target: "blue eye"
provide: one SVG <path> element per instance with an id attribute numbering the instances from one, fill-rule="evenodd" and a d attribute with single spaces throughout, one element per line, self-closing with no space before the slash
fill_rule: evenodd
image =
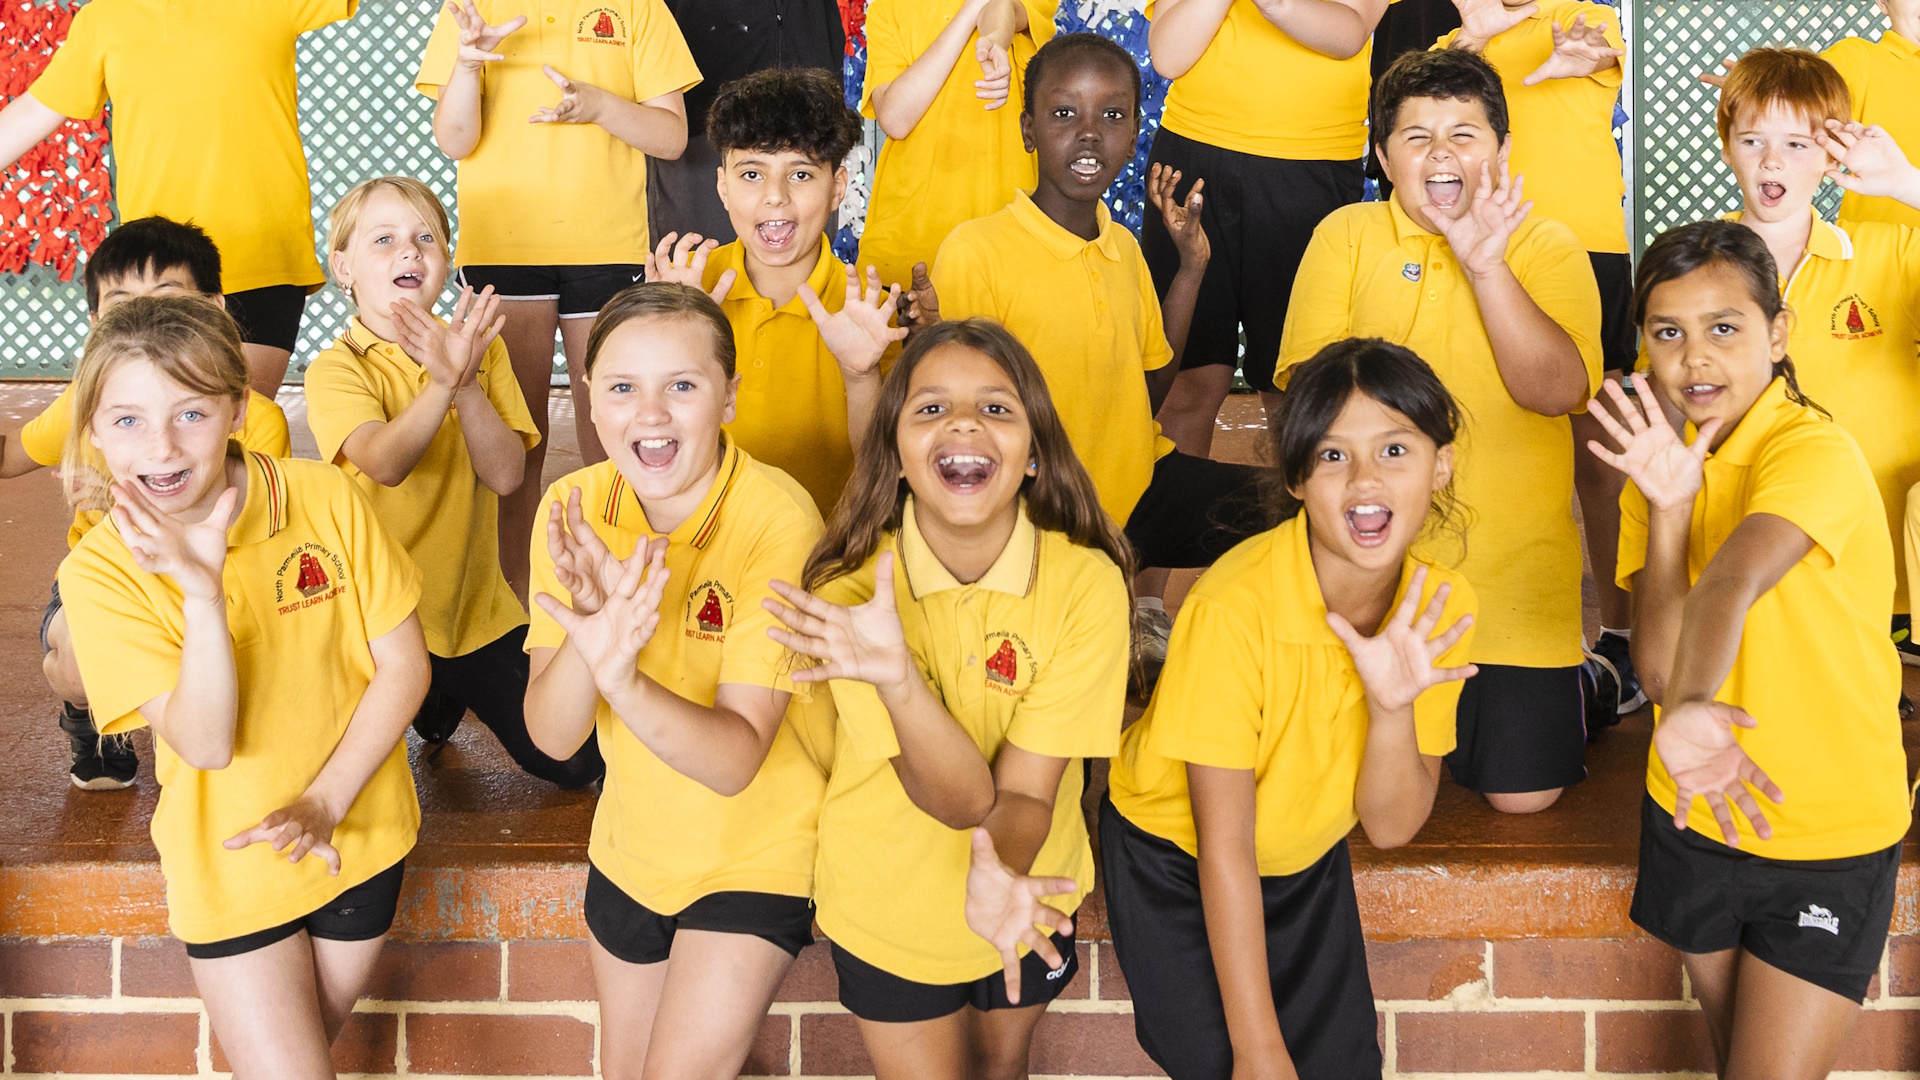
<path id="1" fill-rule="evenodd" d="M 687 380 L 678 380 L 669 385 L 669 389 L 680 393 L 689 392 L 695 389 L 694 384 Z"/>
<path id="2" fill-rule="evenodd" d="M 112 421 L 113 426 L 124 427 L 130 426 L 137 422 L 135 418 L 130 416 L 123 416 Z"/>
<path id="3" fill-rule="evenodd" d="M 618 382 L 610 386 L 610 391 L 614 393 L 621 394 L 631 393 L 632 389 L 632 384 L 626 382 Z"/>
<path id="4" fill-rule="evenodd" d="M 181 415 L 181 419 L 190 422 L 196 422 L 204 418 L 204 414 L 197 410 L 187 410 Z"/>

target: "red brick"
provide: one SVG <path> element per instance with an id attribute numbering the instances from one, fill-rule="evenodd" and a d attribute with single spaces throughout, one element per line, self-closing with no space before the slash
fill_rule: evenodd
<path id="1" fill-rule="evenodd" d="M 439 1014 L 414 1012 L 406 1017 L 407 1056 L 409 1072 L 432 1074 L 521 1075 L 587 1075 L 591 1074 L 595 1032 L 589 1024 L 565 1016 L 514 1016 L 490 1014 Z"/>
<path id="2" fill-rule="evenodd" d="M 1375 997 L 1384 1000 L 1442 1000 L 1457 988 L 1484 978 L 1485 943 L 1477 941 L 1417 940 L 1397 942 L 1367 941 L 1366 946 L 1369 976 Z"/>
<path id="3" fill-rule="evenodd" d="M 172 998 L 196 997 L 198 993 L 192 975 L 184 944 L 174 937 L 157 937 L 124 938 L 121 945 L 120 972 L 120 991 L 123 996 Z"/>
<path id="4" fill-rule="evenodd" d="M 873 1067 L 858 1030 L 857 1022 L 852 1016 L 843 1014 L 801 1014 L 801 1047 L 800 1074 L 812 1076 L 859 1076 L 872 1074 Z"/>
<path id="5" fill-rule="evenodd" d="M 197 1071 L 196 1055 L 199 1037 L 199 1020 L 195 1014 L 122 1014 L 35 1012 L 14 1012 L 12 1026 L 13 1069 L 22 1073 L 101 1073 L 190 1074 Z"/>
<path id="6" fill-rule="evenodd" d="M 1113 946 L 1109 943 L 1098 944 L 1097 961 L 1100 984 L 1100 1000 L 1105 1001 L 1131 1000 L 1130 991 L 1124 975 L 1119 965 Z"/>
<path id="7" fill-rule="evenodd" d="M 107 997 L 112 993 L 112 946 L 109 940 L 93 938 L 88 939 L 46 940 L 0 938 L 0 997 Z"/>
<path id="8" fill-rule="evenodd" d="M 1133 1016 L 1124 1014 L 1049 1012 L 1042 1016 L 1035 1030 L 1030 1058 L 1032 1072 L 1042 1074 L 1080 1074 L 1114 1076 L 1164 1076 L 1139 1046 L 1134 1034 Z"/>
<path id="9" fill-rule="evenodd" d="M 1399 1072 L 1487 1072 L 1578 1071 L 1584 1067 L 1584 1015 L 1576 1012 L 1493 1013 L 1402 1013 L 1396 1018 L 1397 1062 Z"/>
<path id="10" fill-rule="evenodd" d="M 398 1015 L 377 1013 L 355 1013 L 350 1015 L 347 1022 L 331 1048 L 331 1057 L 336 1072 L 384 1075 L 396 1072 Z M 231 1069 L 216 1035 L 210 1034 L 210 1058 L 214 1072 L 227 1072 Z"/>
<path id="11" fill-rule="evenodd" d="M 513 1001 L 597 1001 L 588 943 L 581 941 L 557 941 L 511 942 L 507 944 L 507 997 Z"/>
<path id="12" fill-rule="evenodd" d="M 742 1076 L 790 1076 L 790 1048 L 792 1033 L 791 1017 L 770 1015 L 764 1018 L 741 1072 Z"/>
<path id="13" fill-rule="evenodd" d="M 419 943 L 386 941 L 363 996 L 370 999 L 389 1001 L 478 1001 L 497 1000 L 500 994 L 501 972 L 500 943 L 462 942 Z"/>
<path id="14" fill-rule="evenodd" d="M 1492 947 L 1492 986 L 1495 996 L 1509 998 L 1679 1000 L 1682 994 L 1681 966 L 1678 954 L 1669 945 L 1651 940 L 1535 939 L 1495 942 Z"/>
<path id="15" fill-rule="evenodd" d="M 1696 1008 L 1677 1010 L 1596 1011 L 1597 1070 L 1602 1073 L 1638 1073 L 1713 1072 L 1715 1068 L 1711 1042 L 1703 1012 Z"/>
<path id="16" fill-rule="evenodd" d="M 1889 995 L 1894 996 L 1920 996 L 1920 936 L 1901 935 L 1889 937 Z"/>
<path id="17" fill-rule="evenodd" d="M 1876 1009 L 1862 1011 L 1836 1066 L 1836 1070 L 1868 1070 L 1911 1071 L 1920 1063 L 1920 1009 Z"/>
<path id="18" fill-rule="evenodd" d="M 776 995 L 775 1001 L 796 1002 L 825 1002 L 838 1000 L 838 982 L 829 947 L 825 942 L 817 942 L 802 949 L 789 971 Z"/>

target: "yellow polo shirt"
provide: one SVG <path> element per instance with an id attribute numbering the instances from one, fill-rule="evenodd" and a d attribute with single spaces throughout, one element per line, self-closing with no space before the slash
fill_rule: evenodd
<path id="1" fill-rule="evenodd" d="M 737 240 L 714 251 L 708 259 L 704 286 L 710 290 L 727 269 L 738 275 L 721 307 L 733 329 L 739 382 L 735 420 L 726 427 L 739 445 L 757 460 L 783 470 L 807 490 L 822 516 L 830 515 L 853 467 L 854 454 L 849 435 L 844 375 L 798 295 L 778 308 L 756 291 L 747 274 L 742 243 Z M 845 304 L 846 271 L 823 237 L 819 255 L 808 282 L 829 312 L 839 312 Z"/>
<path id="2" fill-rule="evenodd" d="M 1582 0 L 1564 0 L 1542 6 L 1532 15 L 1488 43 L 1481 55 L 1500 72 L 1507 102 L 1512 139 L 1509 165 L 1512 174 L 1525 177 L 1524 195 L 1535 202 L 1533 213 L 1565 223 L 1589 252 L 1626 253 L 1629 249 L 1623 206 L 1625 187 L 1620 153 L 1613 136 L 1613 111 L 1624 77 L 1619 63 L 1584 78 L 1551 79 L 1529 87 L 1522 82 L 1554 52 L 1553 27 L 1557 23 L 1565 29 L 1583 14 L 1589 26 L 1605 23 L 1608 44 L 1623 49 L 1618 8 Z M 1436 48 L 1447 48 L 1460 34 L 1458 29 L 1439 38 Z"/>
<path id="3" fill-rule="evenodd" d="M 1169 86 L 1161 126 L 1185 137 L 1240 153 L 1295 160 L 1357 160 L 1366 153 L 1371 37 L 1355 56 L 1340 61 L 1297 42 L 1263 16 L 1251 0 L 1235 0 L 1208 47 L 1188 71 Z M 1153 19 L 1157 5 L 1151 0 L 1144 7 L 1145 18 Z"/>
<path id="4" fill-rule="evenodd" d="M 456 411 L 450 409 L 419 462 L 399 486 L 380 485 L 346 458 L 341 448 L 349 436 L 364 424 L 391 422 L 429 386 L 431 376 L 396 344 L 379 339 L 355 317 L 346 332 L 312 362 L 305 377 L 309 419 L 322 459 L 341 467 L 367 497 L 383 525 L 406 549 L 423 571 L 420 617 L 430 653 L 444 657 L 466 656 L 527 622 L 527 616 L 500 569 L 497 529 L 498 497 L 477 477 Z M 540 438 L 512 370 L 504 344 L 496 338 L 484 358 L 476 379 L 497 413 L 530 449 Z"/>
<path id="5" fill-rule="evenodd" d="M 43 467 L 60 467 L 73 422 L 72 384 L 69 384 L 41 413 L 23 427 L 18 435 L 20 445 L 29 458 Z M 249 389 L 247 411 L 241 430 L 234 438 L 243 448 L 277 458 L 291 456 L 288 424 L 283 411 L 273 399 Z M 78 509 L 75 514 L 68 533 L 68 545 L 70 549 L 105 516 L 102 510 Z"/>
<path id="6" fill-rule="evenodd" d="M 1833 44 L 1821 54 L 1839 71 L 1851 94 L 1853 120 L 1885 128 L 1910 157 L 1920 152 L 1920 96 L 1920 46 L 1891 30 L 1886 30 L 1877 43 L 1851 36 Z M 1847 221 L 1886 221 L 1920 228 L 1920 211 L 1888 197 L 1870 197 L 1844 192 L 1838 218 Z"/>
<path id="7" fill-rule="evenodd" d="M 548 64 L 575 82 L 589 83 L 629 101 L 642 102 L 697 85 L 701 76 L 675 20 L 662 0 L 478 0 L 479 14 L 494 26 L 524 15 L 529 21 L 498 46 L 505 59 L 488 63 L 483 73 L 480 141 L 457 168 L 461 265 L 581 265 L 642 262 L 649 250 L 645 155 L 594 124 L 532 124 L 527 118 L 559 101 L 561 92 L 542 70 Z M 453 74 L 459 34 L 457 25 L 442 4 L 415 78 L 415 89 L 433 98 Z"/>
<path id="8" fill-rule="evenodd" d="M 900 531 L 885 538 L 881 549 L 895 551 L 895 588 L 902 624 L 917 666 L 945 707 L 992 762 L 1007 742 L 1035 754 L 1071 759 L 1107 756 L 1118 747 L 1129 658 L 1129 605 L 1126 581 L 1105 553 L 1073 544 L 1064 534 L 1036 529 L 1023 510 L 1006 547 L 984 577 L 969 586 L 959 583 L 926 545 L 908 500 Z M 830 683 L 839 712 L 838 753 L 821 816 L 817 900 L 818 925 L 836 944 L 893 975 L 916 982 L 945 985 L 973 981 L 1002 969 L 998 953 L 968 928 L 964 915 L 965 882 L 971 859 L 971 830 L 947 827 L 911 803 L 889 759 L 900 753 L 890 716 L 869 684 L 837 681 Z M 1078 890 L 1046 901 L 1063 912 L 1074 912 L 1093 884 L 1094 865 L 1081 804 L 1083 769 L 1069 760 L 1056 794 L 1052 825 L 1029 873 L 1076 879 Z M 819 595 L 835 603 L 855 606 L 872 598 L 878 553 L 859 570 L 825 585 Z"/>
<path id="9" fill-rule="evenodd" d="M 856 266 L 878 265 L 883 285 L 909 285 L 915 262 L 932 263 L 944 238 L 958 224 L 1006 207 L 1018 190 L 1033 188 L 1037 178 L 1035 157 L 1024 149 L 1019 124 L 1026 66 L 1040 45 L 1053 37 L 1058 0 L 1022 0 L 1030 26 L 1014 37 L 1010 51 L 1012 76 L 1007 103 L 988 112 L 972 84 L 981 77 L 972 35 L 928 111 L 905 139 L 886 139 L 876 163 L 867 216 Z M 874 120 L 873 89 L 897 79 L 965 5 L 963 0 L 874 0 L 865 8 L 868 61 L 860 106 L 863 115 Z"/>
<path id="10" fill-rule="evenodd" d="M 630 897 L 657 913 L 672 915 L 703 896 L 722 891 L 752 891 L 804 897 L 812 893 L 817 822 L 825 781 L 811 736 L 832 721 L 826 694 L 796 693 L 759 773 L 742 793 L 724 797 L 659 760 L 602 700 L 596 722 L 598 744 L 607 764 L 606 787 L 595 812 L 589 848 L 591 862 Z M 695 513 L 668 535 L 667 582 L 659 626 L 639 657 L 638 668 L 669 691 L 709 707 L 722 683 L 790 692 L 794 657 L 766 634 L 777 622 L 762 606 L 772 578 L 795 583 L 823 524 L 807 495 L 783 473 L 757 462 L 727 439 L 718 478 Z M 547 490 L 535 528 L 531 556 L 532 588 L 567 601 L 569 594 L 558 582 L 545 539 L 548 508 L 578 487 L 587 521 L 617 557 L 625 558 L 653 534 L 637 496 L 610 461 L 567 474 Z M 559 648 L 567 636 L 543 608 L 534 605 L 526 649 Z"/>
<path id="11" fill-rule="evenodd" d="M 275 459 L 248 452 L 246 497 L 229 533 L 224 579 L 239 693 L 233 759 L 223 770 L 203 771 L 184 763 L 162 738 L 156 738 L 156 775 L 163 789 L 150 826 L 166 882 L 170 930 L 187 943 L 209 943 L 253 933 L 309 914 L 399 861 L 413 846 L 420 816 L 404 742 L 396 743 L 332 834 L 343 868 L 335 878 L 318 857 L 291 864 L 264 842 L 231 852 L 222 843 L 300 797 L 338 747 L 376 670 L 368 644 L 402 625 L 419 597 L 418 573 L 402 548 L 381 528 L 370 507 L 339 471 L 319 462 Z M 140 571 L 114 523 L 92 530 L 60 567 L 59 585 L 94 716 L 104 734 L 121 733 L 147 725 L 139 708 L 178 684 L 184 628 L 182 593 L 171 578 Z"/>
<path id="12" fill-rule="evenodd" d="M 1365 691 L 1348 650 L 1326 623 L 1327 609 L 1313 565 L 1305 513 L 1236 546 L 1203 575 L 1183 603 L 1172 633 L 1167 662 L 1146 713 L 1126 732 L 1110 774 L 1110 795 L 1121 814 L 1140 828 L 1198 855 L 1186 764 L 1255 772 L 1255 841 L 1260 876 L 1296 874 L 1314 864 L 1360 821 L 1353 802 L 1371 721 Z M 1414 718 L 1420 753 L 1441 757 L 1456 748 L 1455 715 L 1463 681 L 1432 686 L 1415 701 Z M 1452 585 L 1435 637 L 1478 608 L 1472 588 L 1460 573 L 1407 556 L 1393 603 L 1398 608 L 1417 566 L 1428 565 L 1421 610 L 1443 583 Z M 1471 628 L 1435 665 L 1466 664 L 1473 632 Z"/>
<path id="13" fill-rule="evenodd" d="M 297 119 L 295 51 L 300 34 L 353 16 L 359 0 L 278 0 L 256 3 L 181 3 L 176 0 L 92 0 L 75 14 L 67 39 L 29 90 L 46 107 L 76 120 L 96 117 L 111 98 L 115 164 L 114 195 L 120 221 L 156 215 L 202 226 L 220 250 L 224 294 L 289 283 L 316 289 L 325 280 L 316 257 L 308 171 Z"/>
<path id="14" fill-rule="evenodd" d="M 1574 446 L 1569 418 L 1541 416 L 1516 404 L 1502 381 L 1472 289 L 1444 236 L 1427 232 L 1405 215 L 1397 200 L 1346 206 L 1327 217 L 1314 232 L 1295 282 L 1277 364 L 1281 373 L 1309 359 L 1325 345 L 1349 337 L 1379 337 L 1410 348 L 1430 364 L 1462 406 L 1466 419 L 1456 451 L 1455 491 L 1469 518 L 1464 560 L 1451 537 L 1428 543 L 1425 558 L 1456 567 L 1472 582 L 1481 604 L 1472 661 L 1526 667 L 1564 667 L 1582 663 L 1582 547 L 1572 510 Z M 1585 364 L 1590 393 L 1597 390 L 1601 376 L 1599 296 L 1589 260 L 1567 226 L 1535 215 L 1522 222 L 1509 241 L 1507 263 L 1535 303 L 1573 339 Z"/>
<path id="15" fill-rule="evenodd" d="M 1785 518 L 1813 539 L 1815 548 L 1748 609 L 1735 662 L 1714 699 L 1747 710 L 1758 726 L 1733 729 L 1734 738 L 1785 793 L 1784 803 L 1759 802 L 1773 828 L 1772 839 L 1759 840 L 1744 817 L 1735 814 L 1742 850 L 1770 859 L 1808 860 L 1850 857 L 1884 849 L 1904 837 L 1910 821 L 1905 755 L 1897 706 L 1901 690 L 1901 666 L 1887 633 L 1895 557 L 1871 472 L 1859 449 L 1842 427 L 1786 399 L 1784 379 L 1776 379 L 1705 463 L 1704 484 L 1694 502 L 1687 554 L 1689 582 L 1697 582 L 1716 552 L 1746 516 L 1763 513 Z M 1626 589 L 1645 565 L 1649 511 L 1644 497 L 1630 481 L 1623 492 L 1617 580 Z M 1677 791 L 1656 752 L 1649 751 L 1647 789 L 1657 802 L 1671 812 Z M 1694 800 L 1688 827 L 1717 842 L 1723 835 L 1704 799 Z"/>
<path id="16" fill-rule="evenodd" d="M 1162 368 L 1172 359 L 1153 282 L 1137 242 L 1127 228 L 1112 221 L 1104 203 L 1096 203 L 1101 232 L 1089 243 L 1053 221 L 1021 190 L 1007 209 L 958 226 L 942 246 L 932 274 L 944 318 L 984 316 L 1002 323 L 1027 346 L 1046 378 L 1057 412 L 1109 515 L 1123 527 L 1151 480 L 1155 462 L 1174 448 L 1155 422 L 1143 372 Z"/>

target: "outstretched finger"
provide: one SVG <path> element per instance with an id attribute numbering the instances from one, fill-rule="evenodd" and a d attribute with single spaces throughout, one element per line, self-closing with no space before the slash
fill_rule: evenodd
<path id="1" fill-rule="evenodd" d="M 1427 641 L 1427 649 L 1430 662 L 1444 655 L 1454 647 L 1474 624 L 1475 616 L 1469 613 L 1464 614 L 1443 632 Z"/>
<path id="2" fill-rule="evenodd" d="M 341 858 L 337 850 L 330 842 L 323 840 L 318 840 L 313 845 L 311 853 L 324 861 L 328 867 L 331 876 L 337 876 L 341 873 L 342 865 Z"/>
<path id="3" fill-rule="evenodd" d="M 895 555 L 891 552 L 883 552 L 876 561 L 876 572 L 875 591 L 871 603 L 884 610 L 897 613 L 897 608 L 893 570 Z"/>
<path id="4" fill-rule="evenodd" d="M 229 850 L 238 850 L 263 841 L 270 842 L 277 831 L 277 825 L 270 826 L 264 821 L 234 835 L 223 842 L 223 847 Z"/>
<path id="5" fill-rule="evenodd" d="M 1203 207 L 1203 197 L 1202 192 L 1205 182 L 1204 177 L 1195 180 L 1186 198 L 1185 206 L 1188 213 L 1197 217 Z"/>
<path id="6" fill-rule="evenodd" d="M 1344 616 L 1330 610 L 1325 617 L 1330 628 L 1351 653 L 1362 647 L 1367 639 L 1364 635 L 1360 634 Z"/>
<path id="7" fill-rule="evenodd" d="M 730 293 L 731 288 L 737 277 L 737 271 L 730 268 L 723 271 L 717 279 L 713 288 L 708 291 L 708 296 L 717 304 L 724 304 Z"/>
<path id="8" fill-rule="evenodd" d="M 1743 781 L 1762 794 L 1771 802 L 1777 805 L 1784 801 L 1784 793 L 1768 774 L 1748 757 L 1741 765 L 1740 776 Z"/>
<path id="9" fill-rule="evenodd" d="M 1422 641 L 1430 641 L 1434 635 L 1434 630 L 1443 614 L 1451 592 L 1451 584 L 1443 581 L 1434 591 L 1434 595 L 1422 610 L 1419 617 L 1413 624 L 1412 628 Z M 1413 593 L 1413 586 L 1408 591 Z"/>
<path id="10" fill-rule="evenodd" d="M 821 298 L 808 282 L 799 283 L 797 294 L 811 319 L 818 325 L 824 324 L 832 316 L 825 308 Z M 851 305 L 856 302 L 859 292 L 855 279 L 849 276 L 846 304 Z"/>
<path id="11" fill-rule="evenodd" d="M 1407 584 L 1404 595 L 1395 610 L 1390 621 L 1393 624 L 1409 627 L 1413 626 L 1418 610 L 1427 574 L 1427 567 L 1423 565 L 1416 565 L 1414 576 Z"/>
<path id="12" fill-rule="evenodd" d="M 1750 791 L 1737 782 L 1729 792 L 1735 806 L 1748 821 L 1758 839 L 1765 840 L 1771 838 L 1771 826 L 1764 813 Z"/>
<path id="13" fill-rule="evenodd" d="M 575 637 L 583 622 L 583 618 L 564 602 L 551 594 L 544 592 L 539 592 L 534 595 L 534 601 L 560 626 L 566 637 Z"/>
<path id="14" fill-rule="evenodd" d="M 1706 795 L 1708 803 L 1721 830 L 1725 842 L 1729 847 L 1736 848 L 1740 847 L 1738 827 L 1724 793 L 1712 792 Z"/>

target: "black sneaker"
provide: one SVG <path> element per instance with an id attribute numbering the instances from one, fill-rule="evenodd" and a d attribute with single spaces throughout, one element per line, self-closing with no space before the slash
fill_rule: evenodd
<path id="1" fill-rule="evenodd" d="M 1624 716 L 1633 712 L 1645 705 L 1648 700 L 1638 681 L 1631 659 L 1629 639 L 1618 634 L 1602 632 L 1594 644 L 1592 653 L 1605 658 L 1611 665 L 1617 677 L 1620 689 L 1619 715 Z"/>
<path id="2" fill-rule="evenodd" d="M 1901 614 L 1892 616 L 1891 636 L 1894 643 L 1900 660 L 1903 665 L 1920 667 L 1920 645 L 1916 645 L 1913 636 L 1910 615 Z"/>
<path id="3" fill-rule="evenodd" d="M 137 771 L 137 761 L 129 739 L 123 735 L 102 739 L 95 730 L 90 711 L 64 702 L 58 724 L 69 738 L 71 755 L 70 780 L 75 788 L 91 791 L 120 790 L 132 785 Z"/>
<path id="4" fill-rule="evenodd" d="M 1618 725 L 1621 714 L 1619 709 L 1620 693 L 1619 675 L 1610 660 L 1594 651 L 1587 651 L 1585 660 L 1580 668 L 1580 683 L 1583 695 L 1588 742 L 1594 741 L 1600 730 Z"/>

